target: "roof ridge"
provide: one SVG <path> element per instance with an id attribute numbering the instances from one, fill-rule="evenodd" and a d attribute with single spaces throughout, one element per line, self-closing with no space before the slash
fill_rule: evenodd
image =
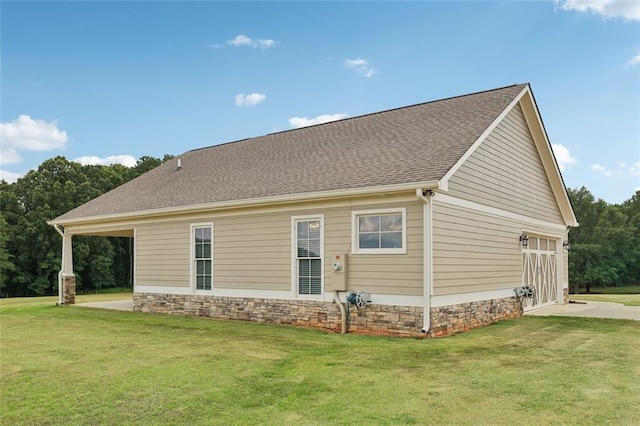
<path id="1" fill-rule="evenodd" d="M 469 93 L 447 97 L 419 103 L 372 112 L 322 123 L 292 129 L 288 129 L 256 136 L 249 137 L 232 141 L 229 141 L 204 147 L 197 148 L 187 151 L 186 153 L 199 151 L 221 146 L 248 141 L 254 139 L 275 135 L 332 124 L 376 115 L 415 107 L 434 103 L 483 94 L 503 90 L 522 85 L 527 85 L 530 83 L 517 83 L 506 86 Z"/>

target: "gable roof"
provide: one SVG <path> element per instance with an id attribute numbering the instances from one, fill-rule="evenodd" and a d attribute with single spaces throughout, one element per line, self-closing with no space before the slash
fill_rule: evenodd
<path id="1" fill-rule="evenodd" d="M 508 108 L 520 98 L 529 85 L 521 84 L 492 90 L 404 107 L 304 128 L 286 131 L 190 151 L 179 156 L 105 194 L 62 215 L 50 222 L 62 224 L 97 217 L 108 217 L 163 210 L 187 210 L 201 205 L 230 204 L 251 200 L 371 188 L 383 188 L 409 184 L 435 187 Z M 180 158 L 181 168 L 176 167 Z"/>

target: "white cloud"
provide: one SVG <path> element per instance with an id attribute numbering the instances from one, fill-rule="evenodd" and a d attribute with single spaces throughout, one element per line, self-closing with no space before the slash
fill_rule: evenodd
<path id="1" fill-rule="evenodd" d="M 591 170 L 595 171 L 605 176 L 605 177 L 609 177 L 613 175 L 613 171 L 602 165 L 598 164 L 594 164 L 592 165 L 591 166 Z"/>
<path id="2" fill-rule="evenodd" d="M 568 149 L 564 146 L 560 144 L 552 144 L 552 149 L 559 167 L 560 171 L 563 171 L 573 164 L 575 164 L 579 161 L 576 158 L 572 157 Z"/>
<path id="3" fill-rule="evenodd" d="M 564 10 L 591 13 L 603 16 L 605 18 L 622 18 L 628 20 L 640 20 L 640 3 L 636 0 L 556 0 L 556 4 L 560 6 Z"/>
<path id="4" fill-rule="evenodd" d="M 22 158 L 15 148 L 9 146 L 5 146 L 2 142 L 0 145 L 0 164 L 14 164 L 22 162 Z"/>
<path id="5" fill-rule="evenodd" d="M 65 148 L 68 139 L 66 131 L 58 129 L 56 120 L 52 121 L 48 123 L 44 120 L 34 119 L 27 115 L 20 115 L 17 119 L 11 122 L 4 123 L 0 123 L 0 164 L 4 164 L 19 163 L 22 159 L 18 151 L 49 151 Z"/>
<path id="6" fill-rule="evenodd" d="M 349 115 L 342 113 L 336 114 L 327 114 L 318 116 L 314 118 L 300 117 L 293 117 L 288 120 L 291 127 L 294 128 L 298 128 L 321 124 L 330 122 L 346 118 Z"/>
<path id="7" fill-rule="evenodd" d="M 15 173 L 4 170 L 0 170 L 0 180 L 4 180 L 9 183 L 14 183 L 15 181 L 23 176 L 23 174 L 19 173 Z"/>
<path id="8" fill-rule="evenodd" d="M 127 167 L 132 167 L 136 166 L 137 162 L 136 158 L 130 155 L 116 155 L 112 156 L 108 156 L 103 158 L 96 156 L 83 156 L 72 160 L 83 165 L 105 165 L 120 164 Z"/>
<path id="9" fill-rule="evenodd" d="M 600 164 L 594 164 L 590 166 L 591 170 L 599 173 L 606 177 L 619 176 L 629 173 L 632 176 L 636 177 L 640 177 L 640 162 L 637 162 L 629 166 L 623 162 L 618 162 L 617 165 L 618 165 L 617 169 L 611 169 L 607 167 Z"/>
<path id="10" fill-rule="evenodd" d="M 247 95 L 243 94 L 238 94 L 235 98 L 235 102 L 236 106 L 240 107 L 244 107 L 253 106 L 265 100 L 268 97 L 264 94 L 260 93 L 252 93 Z"/>
<path id="11" fill-rule="evenodd" d="M 628 61 L 627 62 L 625 66 L 627 67 L 631 67 L 636 66 L 640 64 L 640 53 L 637 54 L 637 55 L 632 58 Z"/>
<path id="12" fill-rule="evenodd" d="M 363 76 L 367 78 L 371 77 L 375 71 L 369 67 L 369 63 L 366 60 L 359 58 L 355 59 L 347 59 L 344 63 L 345 68 L 352 69 L 358 74 Z"/>
<path id="13" fill-rule="evenodd" d="M 239 47 L 244 47 L 242 46 L 257 48 L 261 48 L 264 50 L 274 46 L 278 43 L 271 39 L 253 39 L 241 34 L 232 39 L 227 41 L 226 44 L 230 46 Z M 220 47 L 219 43 L 212 46 L 215 48 Z"/>
<path id="14" fill-rule="evenodd" d="M 366 66 L 368 65 L 368 61 L 358 58 L 360 59 L 356 59 L 350 60 L 352 59 L 347 59 L 345 62 L 345 67 L 349 68 Z"/>

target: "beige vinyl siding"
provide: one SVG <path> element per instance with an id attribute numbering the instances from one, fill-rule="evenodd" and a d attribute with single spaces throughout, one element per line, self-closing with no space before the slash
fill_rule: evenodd
<path id="1" fill-rule="evenodd" d="M 136 285 L 186 287 L 190 287 L 190 222 L 156 222 L 142 225 L 136 227 L 135 246 L 135 255 L 136 263 L 135 267 Z"/>
<path id="2" fill-rule="evenodd" d="M 351 248 L 351 210 L 374 210 L 378 208 L 406 208 L 406 230 L 407 250 L 406 254 L 355 254 L 349 256 L 348 287 L 355 291 L 364 291 L 372 293 L 400 295 L 422 295 L 423 289 L 423 249 L 422 202 L 417 200 L 412 202 L 381 204 L 355 207 L 347 211 L 347 217 L 341 224 L 340 229 L 346 231 L 346 241 L 349 245 L 343 245 L 344 248 Z M 328 256 L 332 254 L 333 247 L 328 243 L 333 241 L 329 238 L 324 238 Z M 328 230 L 330 222 L 329 215 L 325 218 L 325 225 Z M 331 268 L 330 259 L 328 259 L 325 268 Z"/>
<path id="3" fill-rule="evenodd" d="M 271 214 L 254 214 L 242 216 L 219 217 L 215 218 L 214 231 L 214 287 L 229 289 L 280 290 L 287 291 L 291 289 L 291 215 L 286 213 L 273 213 Z"/>
<path id="4" fill-rule="evenodd" d="M 449 195 L 497 208 L 539 219 L 555 223 L 564 223 L 556 200 L 532 138 L 521 107 L 517 104 L 452 176 L 449 182 Z"/>
<path id="5" fill-rule="evenodd" d="M 215 218 L 214 247 L 214 287 L 219 288 L 281 290 L 292 290 L 291 216 L 324 216 L 324 261 L 325 283 L 333 272 L 331 266 L 332 254 L 349 253 L 351 248 L 351 211 L 382 208 L 407 208 L 407 240 L 408 250 L 406 255 L 350 255 L 348 266 L 348 284 L 350 289 L 375 293 L 409 295 L 422 294 L 422 207 L 417 200 L 411 203 L 396 202 L 327 208 L 320 205 L 315 209 L 294 210 L 286 212 Z"/>
<path id="6" fill-rule="evenodd" d="M 524 229 L 544 235 L 555 235 L 562 231 L 522 224 L 516 221 L 460 207 L 434 202 L 433 211 L 433 279 L 434 295 L 443 295 L 514 288 L 522 283 L 522 250 L 518 238 Z"/>
<path id="7" fill-rule="evenodd" d="M 319 203 L 315 209 L 310 202 L 289 211 L 243 214 L 234 211 L 230 214 L 219 213 L 168 221 L 160 221 L 136 225 L 136 269 L 137 285 L 190 287 L 190 239 L 191 225 L 197 223 L 214 223 L 213 256 L 214 289 L 243 289 L 292 291 L 292 251 L 291 220 L 292 216 L 315 216 L 324 215 L 324 259 L 325 283 L 333 272 L 331 266 L 331 255 L 338 253 L 351 253 L 351 210 L 370 210 L 390 208 L 407 208 L 407 253 L 388 255 L 349 255 L 348 285 L 350 289 L 382 294 L 409 295 L 421 295 L 423 286 L 422 275 L 423 247 L 422 238 L 422 203 L 412 197 L 387 197 L 383 203 L 377 202 L 367 203 L 360 200 L 350 205 L 338 206 Z"/>
<path id="8" fill-rule="evenodd" d="M 510 286 L 515 287 L 521 280 L 522 261 L 520 247 L 517 240 L 512 240 L 513 229 L 501 219 L 461 208 L 441 205 L 434 202 L 433 211 L 433 279 L 434 295 L 441 295 L 501 289 Z"/>

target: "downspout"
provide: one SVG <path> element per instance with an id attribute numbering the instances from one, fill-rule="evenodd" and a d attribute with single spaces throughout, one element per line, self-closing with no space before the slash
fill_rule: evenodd
<path id="1" fill-rule="evenodd" d="M 63 241 L 62 245 L 61 268 L 58 274 L 58 301 L 57 305 L 62 307 L 63 303 L 63 281 L 62 276 L 64 273 L 65 246 L 64 241 L 65 235 L 58 224 L 53 224 L 54 228 L 58 234 L 62 237 Z"/>
<path id="2" fill-rule="evenodd" d="M 344 306 L 340 300 L 338 296 L 338 291 L 333 291 L 333 299 L 334 301 L 337 305 L 340 311 L 341 315 L 341 334 L 346 334 L 347 332 L 347 319 L 346 312 Z"/>
<path id="3" fill-rule="evenodd" d="M 433 267 L 432 244 L 432 205 L 431 198 L 434 194 L 432 190 L 428 189 L 416 188 L 416 196 L 424 202 L 423 209 L 423 320 L 424 324 L 422 330 L 423 333 L 427 333 L 430 329 L 431 325 L 430 316 L 431 297 L 433 280 Z"/>

